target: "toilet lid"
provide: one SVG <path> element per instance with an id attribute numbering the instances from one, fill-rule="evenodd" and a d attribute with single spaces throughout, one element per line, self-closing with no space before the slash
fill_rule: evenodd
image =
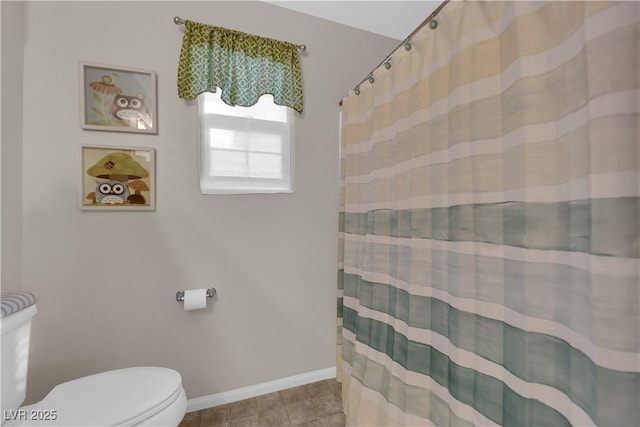
<path id="1" fill-rule="evenodd" d="M 153 367 L 136 367 L 105 372 L 85 377 L 58 385 L 40 402 L 31 409 L 42 412 L 38 416 L 45 416 L 47 411 L 56 411 L 56 420 L 49 419 L 46 425 L 89 426 L 135 425 L 165 409 L 178 398 L 182 389 L 180 374 L 172 369 Z"/>

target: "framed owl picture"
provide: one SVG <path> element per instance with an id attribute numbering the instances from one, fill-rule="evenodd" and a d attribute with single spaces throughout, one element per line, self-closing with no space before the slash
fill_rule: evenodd
<path id="1" fill-rule="evenodd" d="M 112 66 L 81 62 L 80 67 L 80 116 L 80 125 L 82 129 L 92 130 L 157 134 L 156 72 L 148 70 Z"/>
<path id="2" fill-rule="evenodd" d="M 146 147 L 124 147 L 81 145 L 81 173 L 79 201 L 79 207 L 83 210 L 109 210 L 114 211 L 155 210 L 155 149 Z"/>

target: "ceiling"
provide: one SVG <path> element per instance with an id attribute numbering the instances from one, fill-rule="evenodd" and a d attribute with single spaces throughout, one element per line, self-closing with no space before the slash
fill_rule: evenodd
<path id="1" fill-rule="evenodd" d="M 399 40 L 403 40 L 440 5 L 441 1 L 327 1 L 267 1 L 268 3 L 339 23 Z"/>

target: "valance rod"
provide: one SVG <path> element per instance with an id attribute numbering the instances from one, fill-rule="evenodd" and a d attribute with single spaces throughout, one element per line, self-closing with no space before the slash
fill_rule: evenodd
<path id="1" fill-rule="evenodd" d="M 413 36 L 429 23 L 434 20 L 435 16 L 443 9 L 450 0 L 445 0 L 423 21 L 398 45 L 385 57 L 385 59 L 375 66 L 354 88 L 359 94 L 359 86 L 367 80 L 373 83 L 373 72 L 379 68 L 383 63 L 388 70 L 391 66 L 390 61 L 393 55 L 400 47 L 404 46 L 408 51 L 411 47 L 410 43 Z M 436 25 L 430 25 L 433 30 L 437 27 L 437 21 L 434 21 Z M 342 100 L 340 100 L 338 105 L 342 106 Z"/>
<path id="2" fill-rule="evenodd" d="M 176 15 L 173 19 L 174 23 L 177 25 L 184 25 L 184 20 L 181 18 L 177 16 Z M 302 44 L 300 45 L 296 45 L 298 49 L 299 50 L 303 52 L 307 49 L 306 45 Z"/>

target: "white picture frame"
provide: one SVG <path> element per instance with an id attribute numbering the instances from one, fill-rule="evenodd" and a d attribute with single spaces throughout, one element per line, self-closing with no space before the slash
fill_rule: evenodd
<path id="1" fill-rule="evenodd" d="M 121 211 L 156 210 L 155 149 L 150 147 L 133 147 L 93 145 L 81 144 L 80 152 L 79 209 L 94 211 Z"/>
<path id="2" fill-rule="evenodd" d="M 80 62 L 80 128 L 90 130 L 157 134 L 158 123 L 157 119 L 156 78 L 155 72 L 150 70 L 99 64 L 87 62 Z"/>

